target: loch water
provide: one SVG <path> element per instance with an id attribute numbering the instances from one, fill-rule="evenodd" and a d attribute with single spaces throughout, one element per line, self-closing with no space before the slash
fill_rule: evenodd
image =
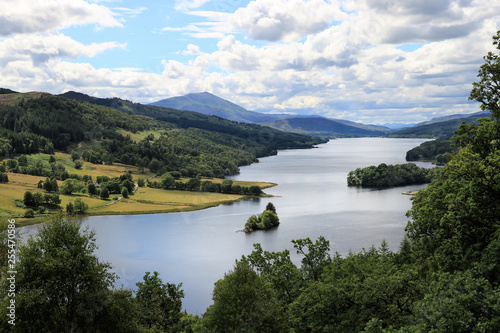
<path id="1" fill-rule="evenodd" d="M 211 297 L 214 283 L 232 269 L 236 259 L 252 252 L 254 243 L 260 243 L 265 251 L 294 250 L 291 240 L 309 237 L 314 240 L 321 235 L 329 240 L 332 253 L 337 252 L 342 255 L 367 249 L 374 245 L 378 247 L 385 238 L 392 250 L 397 250 L 402 239 L 408 219 L 405 214 L 411 208 L 411 198 L 401 192 L 416 190 L 425 186 L 408 186 L 378 190 L 348 187 L 346 181 L 348 172 L 357 168 L 383 163 L 390 164 L 405 163 L 405 152 L 427 140 L 421 139 L 352 138 L 332 140 L 313 149 L 289 150 L 280 151 L 276 156 L 261 158 L 259 163 L 241 168 L 241 173 L 230 178 L 237 180 L 264 181 L 279 184 L 264 191 L 274 197 L 243 200 L 234 203 L 192 212 L 145 215 L 115 216 L 98 216 L 85 218 L 83 223 L 96 231 L 97 253 L 102 260 L 110 262 L 119 276 L 117 287 L 134 288 L 147 272 L 158 271 L 163 282 L 182 283 L 185 294 L 183 305 L 189 314 L 203 314 L 212 301 Z M 261 213 L 269 201 L 274 203 L 281 223 L 276 229 L 247 234 L 240 232 L 249 216 Z M 294 254 L 292 259 L 300 265 L 300 257 Z M 418 162 L 419 166 L 432 167 L 430 163 Z"/>

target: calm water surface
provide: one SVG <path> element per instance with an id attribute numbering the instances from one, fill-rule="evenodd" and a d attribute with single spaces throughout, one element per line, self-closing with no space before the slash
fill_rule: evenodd
<path id="1" fill-rule="evenodd" d="M 381 190 L 373 190 L 347 187 L 346 182 L 347 173 L 354 169 L 371 165 L 405 163 L 406 151 L 426 141 L 419 139 L 360 138 L 333 140 L 314 149 L 280 151 L 277 156 L 262 158 L 259 163 L 241 168 L 241 174 L 231 178 L 237 180 L 269 181 L 280 185 L 264 191 L 276 197 L 247 200 L 194 212 L 147 215 L 90 217 L 83 222 L 96 230 L 99 247 L 97 252 L 101 259 L 111 262 L 120 278 L 117 285 L 135 289 L 135 283 L 141 281 L 145 272 L 158 271 L 163 282 L 182 283 L 185 294 L 183 302 L 186 311 L 201 315 L 212 302 L 211 295 L 214 283 L 233 267 L 235 260 L 252 252 L 254 243 L 261 243 L 265 251 L 293 250 L 290 240 L 309 237 L 313 240 L 322 235 L 330 241 L 332 251 L 344 255 L 352 251 L 356 252 L 373 245 L 378 246 L 384 238 L 393 250 L 397 250 L 404 233 L 407 220 L 405 213 L 411 206 L 410 197 L 400 193 L 423 187 L 413 186 Z M 281 224 L 278 228 L 270 231 L 247 234 L 240 232 L 249 216 L 261 213 L 269 201 L 273 202 L 277 209 Z M 418 163 L 422 166 L 430 166 L 430 163 Z M 298 263 L 301 258 L 294 258 Z"/>

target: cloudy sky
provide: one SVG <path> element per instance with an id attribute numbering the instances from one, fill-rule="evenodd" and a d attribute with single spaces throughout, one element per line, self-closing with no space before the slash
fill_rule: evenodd
<path id="1" fill-rule="evenodd" d="M 44 91 L 56 94 L 74 90 L 100 97 L 116 96 L 137 102 L 149 102 L 190 93 L 207 91 L 238 104 L 250 110 L 279 113 L 314 114 L 368 123 L 417 122 L 437 116 L 478 111 L 478 105 L 467 100 L 469 93 L 485 54 L 494 50 L 491 38 L 500 27 L 500 2 L 496 0 L 322 0 L 151 0 L 147 1 L 119 0 L 0 0 L 0 86 L 19 91 Z"/>

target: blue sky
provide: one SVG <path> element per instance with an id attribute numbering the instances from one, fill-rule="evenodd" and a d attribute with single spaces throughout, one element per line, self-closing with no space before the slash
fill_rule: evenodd
<path id="1" fill-rule="evenodd" d="M 491 38 L 500 27 L 500 2 L 493 0 L 416 0 L 410 1 L 388 0 L 183 0 L 161 1 L 105 0 L 0 0 L 0 86 L 20 91 L 44 91 L 56 94 L 74 90 L 100 97 L 118 97 L 145 103 L 194 92 L 208 91 L 251 110 L 274 113 L 313 114 L 368 123 L 417 122 L 440 116 L 478 111 L 478 105 L 467 100 L 469 93 L 485 54 L 494 50 Z"/>

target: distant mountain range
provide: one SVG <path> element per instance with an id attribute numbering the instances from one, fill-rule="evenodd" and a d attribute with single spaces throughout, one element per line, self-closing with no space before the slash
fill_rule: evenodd
<path id="1" fill-rule="evenodd" d="M 483 111 L 470 114 L 460 114 L 443 117 L 432 118 L 432 120 L 418 124 L 413 127 L 400 130 L 389 135 L 392 137 L 399 137 L 406 138 L 410 137 L 421 138 L 427 138 L 448 139 L 453 135 L 455 131 L 462 122 L 470 123 L 481 117 L 491 117 L 491 113 L 488 111 Z"/>
<path id="2" fill-rule="evenodd" d="M 164 99 L 150 104 L 155 106 L 166 107 L 182 110 L 193 111 L 209 115 L 214 115 L 234 121 L 252 123 L 259 123 L 277 129 L 289 132 L 326 137 L 380 136 L 385 135 L 392 130 L 385 127 L 373 125 L 366 125 L 344 120 L 338 120 L 315 116 L 297 116 L 286 114 L 266 114 L 247 110 L 240 106 L 207 92 L 201 93 L 193 93 L 181 96 Z"/>
<path id="3" fill-rule="evenodd" d="M 345 120 L 327 118 L 318 116 L 281 114 L 266 114 L 247 110 L 238 105 L 207 92 L 190 94 L 160 100 L 149 105 L 132 102 L 118 98 L 98 98 L 77 92 L 72 91 L 59 95 L 67 98 L 115 108 L 128 113 L 145 116 L 160 117 L 172 122 L 172 110 L 182 110 L 187 113 L 193 113 L 188 117 L 195 117 L 196 112 L 243 123 L 255 123 L 288 132 L 329 138 L 346 137 L 378 136 L 405 137 L 422 137 L 429 138 L 450 137 L 463 120 L 470 122 L 480 117 L 489 116 L 489 112 L 485 111 L 469 114 L 459 114 L 434 118 L 428 121 L 417 124 L 408 124 L 396 123 L 385 126 L 363 124 Z"/>

